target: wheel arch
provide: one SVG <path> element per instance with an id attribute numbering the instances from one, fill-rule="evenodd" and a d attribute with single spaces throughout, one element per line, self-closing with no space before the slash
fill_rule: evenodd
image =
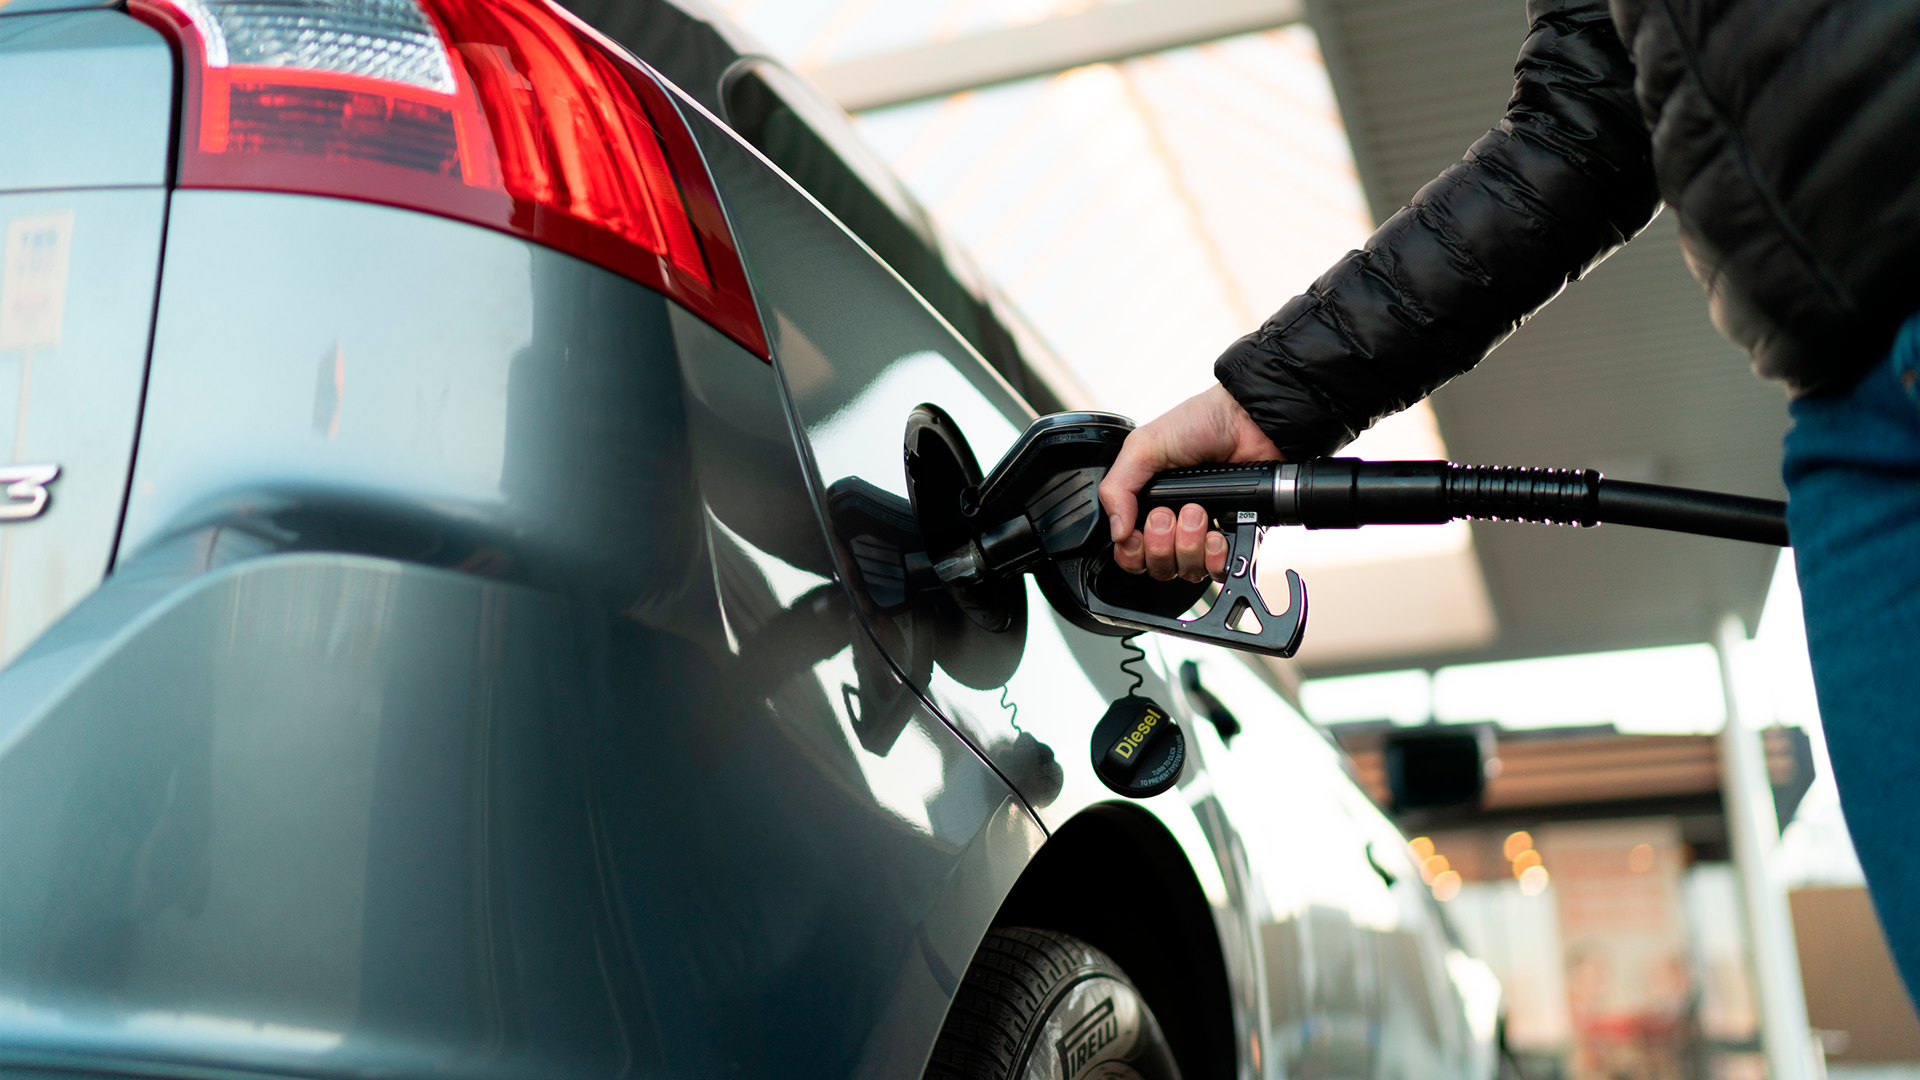
<path id="1" fill-rule="evenodd" d="M 1105 952 L 1126 972 L 1156 1014 L 1187 1080 L 1237 1075 L 1231 987 L 1211 906 L 1180 844 L 1150 813 L 1133 805 L 1105 803 L 1091 806 L 1054 831 L 1023 872 L 994 918 L 994 926 L 1021 926 L 1053 930 L 1080 938 Z"/>

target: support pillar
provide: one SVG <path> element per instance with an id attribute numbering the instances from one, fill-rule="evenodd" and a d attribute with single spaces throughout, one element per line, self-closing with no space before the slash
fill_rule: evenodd
<path id="1" fill-rule="evenodd" d="M 1761 1015 L 1761 1035 L 1771 1080 L 1824 1080 L 1825 1070 L 1812 1041 L 1789 906 L 1770 868 L 1770 855 L 1778 843 L 1779 831 L 1761 734 L 1741 716 L 1734 674 L 1734 650 L 1748 639 L 1739 617 L 1728 615 L 1719 626 L 1716 642 L 1726 704 L 1726 720 L 1719 744 L 1724 812 L 1746 911 Z"/>

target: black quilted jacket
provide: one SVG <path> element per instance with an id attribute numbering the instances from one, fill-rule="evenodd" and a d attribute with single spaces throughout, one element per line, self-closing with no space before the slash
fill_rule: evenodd
<path id="1" fill-rule="evenodd" d="M 1330 454 L 1383 416 L 1401 410 L 1476 364 L 1532 313 L 1645 227 L 1663 200 L 1679 219 L 1686 259 L 1708 291 L 1715 325 L 1752 352 L 1756 369 L 1802 393 L 1846 387 L 1883 354 L 1896 327 L 1920 305 L 1920 0 L 1612 0 L 1528 0 L 1530 30 L 1516 65 L 1516 86 L 1504 119 L 1370 238 L 1218 360 L 1215 374 L 1290 459 Z"/>

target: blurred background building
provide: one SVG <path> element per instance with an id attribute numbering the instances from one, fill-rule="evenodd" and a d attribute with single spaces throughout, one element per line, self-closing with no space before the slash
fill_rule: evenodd
<path id="1" fill-rule="evenodd" d="M 1525 1076 L 1763 1076 L 1767 1065 L 1769 939 L 1793 952 L 1817 1051 L 1832 1071 L 1919 1073 L 1920 1031 L 1880 941 L 1826 765 L 1789 553 L 1623 528 L 1576 531 L 1481 523 L 1270 536 L 1265 567 L 1300 569 L 1314 595 L 1313 628 L 1295 671 L 1305 712 L 1342 735 L 1364 777 L 1381 733 L 1428 723 L 1478 725 L 1502 763 L 1479 807 L 1449 817 L 1401 819 L 1426 844 L 1436 898 L 1509 988 L 1509 1038 Z M 1370 233 L 1500 117 L 1527 19 L 1517 0 L 712 0 L 761 40 L 770 58 L 810 79 L 856 118 L 857 131 L 944 235 L 1018 306 L 1051 357 L 1038 374 L 1055 400 L 1148 418 L 1210 384 L 1212 359 Z M 1611 476 L 1776 497 L 1784 402 L 1713 329 L 1664 214 L 1641 237 L 1555 301 L 1469 376 L 1365 435 L 1348 454 L 1599 468 Z M 1772 799 L 1755 817 L 1734 804 L 1722 731 L 1751 742 Z M 1785 896 L 1774 935 L 1752 925 L 1753 887 Z M 1764 821 L 1742 861 L 1732 819 Z"/>

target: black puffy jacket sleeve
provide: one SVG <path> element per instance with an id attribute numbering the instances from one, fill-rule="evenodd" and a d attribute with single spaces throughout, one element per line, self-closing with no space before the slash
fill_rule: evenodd
<path id="1" fill-rule="evenodd" d="M 1256 331 L 1234 343 L 1216 363 L 1215 375 L 1289 458 L 1299 460 L 1332 453 L 1378 420 L 1413 404 L 1477 363 L 1569 282 L 1580 277 L 1645 227 L 1659 206 L 1647 130 L 1633 91 L 1634 67 L 1613 26 L 1606 0 L 1528 0 L 1529 31 L 1516 65 L 1516 85 L 1504 119 L 1374 233 L 1363 250 L 1351 252 Z"/>

